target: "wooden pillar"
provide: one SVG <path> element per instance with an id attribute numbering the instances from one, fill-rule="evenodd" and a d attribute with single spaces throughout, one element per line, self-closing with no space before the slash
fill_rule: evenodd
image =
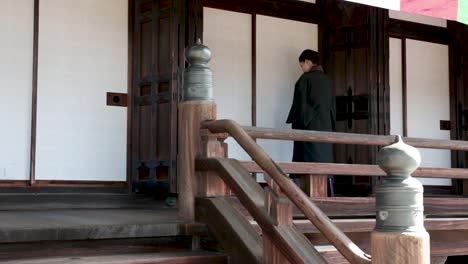
<path id="1" fill-rule="evenodd" d="M 371 235 L 371 247 L 372 263 L 385 264 L 395 263 L 410 264 L 431 264 L 429 253 L 430 251 L 429 234 L 425 231 L 409 232 L 383 232 L 373 231 Z"/>
<path id="2" fill-rule="evenodd" d="M 424 227 L 423 204 L 423 188 L 420 182 L 410 176 L 417 169 L 421 162 L 421 158 L 419 152 L 414 148 L 405 144 L 398 135 L 397 142 L 382 149 L 377 156 L 377 162 L 382 169 L 389 175 L 383 178 L 383 182 L 375 188 L 376 202 L 376 226 L 371 235 L 371 247 L 372 263 L 381 264 L 391 263 L 410 264 L 430 264 L 430 244 L 429 235 Z"/>
<path id="3" fill-rule="evenodd" d="M 327 191 L 328 193 L 328 176 L 324 175 L 317 175 L 310 174 L 306 175 L 302 175 L 301 177 L 303 185 L 302 187 L 305 193 L 311 197 L 326 197 L 328 196 Z"/>
<path id="4" fill-rule="evenodd" d="M 179 114 L 178 135 L 179 143 L 178 160 L 179 214 L 180 218 L 191 221 L 195 221 L 195 197 L 199 191 L 199 178 L 195 170 L 195 160 L 197 156 L 201 154 L 203 149 L 201 133 L 201 125 L 204 121 L 216 119 L 216 105 L 213 100 L 213 87 L 212 72 L 207 65 L 211 58 L 211 50 L 205 46 L 198 40 L 196 44 L 185 50 L 185 58 L 189 64 L 184 73 L 184 78 L 183 96 L 182 101 L 179 105 Z M 207 148 L 209 144 L 213 145 L 208 133 L 203 131 L 203 138 L 205 150 L 202 152 L 206 155 L 211 155 L 211 150 Z M 206 192 L 210 189 L 206 183 L 207 179 L 211 175 L 205 175 L 205 183 L 202 189 Z M 215 152 L 220 150 L 214 148 Z"/>
<path id="5" fill-rule="evenodd" d="M 178 174 L 179 197 L 178 199 L 179 215 L 182 219 L 189 220 L 194 220 L 195 212 L 195 199 L 198 189 L 198 183 L 197 175 L 195 171 L 195 158 L 201 153 L 202 145 L 202 141 L 200 133 L 200 126 L 203 121 L 216 119 L 216 103 L 207 101 L 189 101 L 180 103 L 179 108 L 179 126 L 178 131 L 179 141 Z"/>
<path id="6" fill-rule="evenodd" d="M 198 174 L 198 192 L 197 197 L 207 197 L 224 196 L 228 195 L 230 191 L 227 186 L 217 173 L 213 171 L 204 171 L 199 173 Z M 200 156 L 206 158 L 223 157 L 227 157 L 227 145 L 224 141 L 226 137 L 222 138 L 219 137 L 219 134 L 215 134 L 211 133 L 206 129 L 200 130 L 201 142 Z"/>
<path id="7" fill-rule="evenodd" d="M 265 206 L 273 220 L 275 221 L 275 225 L 279 227 L 286 226 L 290 226 L 293 224 L 292 205 L 290 201 L 282 192 L 278 185 L 265 173 L 265 179 L 270 187 L 265 188 Z M 273 241 L 267 235 L 263 234 L 262 236 L 263 240 L 264 252 L 264 263 L 279 264 L 289 264 L 291 263 L 281 252 L 275 245 Z"/>

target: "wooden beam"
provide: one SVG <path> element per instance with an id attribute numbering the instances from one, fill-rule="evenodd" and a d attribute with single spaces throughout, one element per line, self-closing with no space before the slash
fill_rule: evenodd
<path id="1" fill-rule="evenodd" d="M 450 34 L 448 29 L 446 28 L 429 25 L 406 21 L 395 19 L 389 19 L 389 23 L 387 27 L 387 30 L 390 37 L 402 38 L 406 38 L 436 43 L 440 44 L 444 44 L 448 45 L 450 42 Z"/>
<path id="2" fill-rule="evenodd" d="M 454 230 L 452 231 L 461 230 L 468 230 L 468 218 L 427 218 L 424 222 L 425 228 L 428 230 L 435 231 Z M 335 225 L 345 233 L 352 232 L 370 232 L 374 229 L 375 225 L 375 219 L 336 219 L 332 220 Z M 320 234 L 319 230 L 307 220 L 294 220 L 294 224 L 301 232 L 306 233 L 313 233 Z"/>
<path id="3" fill-rule="evenodd" d="M 276 17 L 293 20 L 318 24 L 322 22 L 320 9 L 320 5 L 315 4 L 302 1 L 290 0 L 273 1 L 269 0 L 239 0 L 235 1 L 229 0 L 203 0 L 203 6 L 231 11 L 263 15 Z"/>
<path id="4" fill-rule="evenodd" d="M 340 217 L 344 216 L 348 217 L 357 216 L 375 216 L 375 198 L 371 197 L 349 198 L 337 198 L 332 197 L 328 198 L 310 198 L 323 212 L 329 216 L 333 216 Z M 468 208 L 468 199 L 458 198 L 432 198 L 426 197 L 424 200 L 424 214 L 430 216 L 468 216 L 468 211 L 465 209 Z M 294 216 L 299 216 L 301 215 L 296 208 Z"/>
<path id="5" fill-rule="evenodd" d="M 243 126 L 242 128 L 247 134 L 253 138 L 293 141 L 316 142 L 342 144 L 368 145 L 373 146 L 386 146 L 395 143 L 395 136 L 374 135 L 351 133 L 329 132 L 285 129 L 276 129 L 257 127 L 249 127 Z M 405 137 L 403 139 L 406 144 L 419 148 L 444 149 L 468 151 L 468 142 L 459 140 L 449 140 L 422 138 L 417 138 Z M 216 124 L 223 121 L 221 120 L 208 122 L 204 126 L 209 128 L 213 133 L 225 133 L 224 129 Z"/>
<path id="6" fill-rule="evenodd" d="M 386 176 L 386 173 L 376 165 L 348 164 L 320 163 L 285 162 L 280 162 L 276 164 L 282 169 L 284 173 L 299 174 L 307 174 L 312 175 L 309 177 L 318 177 L 315 175 L 338 175 L 351 176 L 355 175 L 379 177 Z M 445 178 L 468 179 L 468 169 L 438 168 L 419 168 L 411 175 L 414 177 L 437 178 Z M 253 161 L 241 161 L 241 164 L 251 173 L 263 173 L 264 171 Z"/>
<path id="7" fill-rule="evenodd" d="M 329 217 L 375 217 L 375 198 L 371 197 L 330 197 L 326 198 L 310 198 L 314 203 L 318 207 Z M 433 217 L 443 217 L 464 216 L 468 216 L 468 211 L 465 209 L 468 208 L 468 199 L 460 198 L 436 198 L 426 197 L 424 200 L 424 214 Z M 231 197 L 239 211 L 243 211 L 245 215 L 249 214 L 236 197 Z M 294 209 L 293 214 L 296 219 L 305 217 L 295 206 Z"/>

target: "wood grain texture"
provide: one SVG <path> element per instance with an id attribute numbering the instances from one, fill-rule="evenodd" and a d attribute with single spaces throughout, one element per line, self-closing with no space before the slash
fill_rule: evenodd
<path id="1" fill-rule="evenodd" d="M 201 122 L 207 120 L 212 120 L 216 118 L 216 104 L 212 102 L 202 101 L 191 101 L 180 103 L 179 108 L 179 128 L 178 132 L 179 140 L 179 154 L 178 171 L 179 201 L 179 215 L 182 219 L 189 220 L 194 220 L 195 214 L 195 196 L 198 188 L 197 181 L 197 176 L 195 170 L 195 159 L 197 155 L 199 155 L 202 148 L 201 144 L 200 129 Z"/>
<path id="2" fill-rule="evenodd" d="M 299 130 L 283 129 L 276 129 L 256 127 L 251 127 L 243 126 L 242 128 L 247 134 L 253 138 L 262 139 L 287 140 L 292 141 L 317 142 L 325 143 L 348 144 L 378 146 L 384 146 L 392 144 L 395 142 L 395 136 L 374 135 L 351 133 L 329 132 Z M 404 137 L 403 139 L 405 143 L 414 147 L 425 148 L 459 150 L 468 150 L 468 142 L 459 140 L 446 140 L 438 139 L 418 138 Z M 207 123 L 207 124 L 212 132 L 226 132 L 224 129 L 211 123 L 211 125 Z M 222 120 L 216 121 L 221 123 Z"/>
<path id="3" fill-rule="evenodd" d="M 211 171 L 198 172 L 198 197 L 208 197 L 225 196 L 229 194 L 229 191 L 226 185 L 216 172 Z M 208 158 L 213 157 L 218 157 L 222 158 L 226 156 L 225 148 L 224 147 L 223 138 L 220 138 L 215 134 L 210 133 L 207 129 L 203 129 L 200 131 L 201 139 L 201 147 L 199 156 Z"/>
<path id="4" fill-rule="evenodd" d="M 209 229 L 216 238 L 221 243 L 224 252 L 228 253 L 230 257 L 231 263 L 265 263 L 263 260 L 263 253 L 262 240 L 260 236 L 242 214 L 231 205 L 230 201 L 222 197 L 218 198 L 197 198 L 196 203 L 196 219 L 207 224 Z"/>
<path id="5" fill-rule="evenodd" d="M 64 263 L 85 264 L 149 264 L 147 263 L 156 264 L 224 264 L 228 263 L 227 257 L 221 254 L 206 252 L 172 252 L 168 253 L 153 253 L 131 254 L 115 254 L 100 256 L 68 257 L 54 258 L 43 258 L 23 260 L 6 261 L 5 264 L 60 264 Z"/>
<path id="6" fill-rule="evenodd" d="M 304 192 L 311 197 L 327 197 L 327 193 L 328 181 L 327 183 L 328 176 L 324 175 L 313 175 L 307 174 L 309 175 L 302 175 L 301 178 L 304 185 Z"/>
<path id="7" fill-rule="evenodd" d="M 362 217 L 375 217 L 375 198 L 371 197 L 335 197 L 319 198 L 310 198 L 328 217 L 345 217 L 349 218 Z M 468 208 L 468 199 L 460 198 L 438 198 L 424 197 L 424 214 L 431 217 L 457 217 L 468 216 L 468 211 L 465 209 Z M 293 208 L 293 216 L 296 218 L 304 218 L 304 214 L 295 206 Z M 239 209 L 244 211 L 247 215 L 246 209 L 242 209 L 242 206 L 236 197 L 230 197 L 237 205 Z"/>
<path id="8" fill-rule="evenodd" d="M 304 214 L 311 221 L 321 230 L 338 250 L 352 263 L 370 263 L 369 256 L 361 250 L 338 229 L 333 225 L 328 217 L 299 189 L 271 159 L 255 142 L 249 134 L 240 126 L 232 120 L 220 120 L 216 121 L 206 122 L 202 126 L 213 132 L 229 133 L 242 147 L 252 158 L 255 162 L 259 164 L 262 168 L 281 188 L 281 189 L 288 197 Z M 243 167 L 239 163 L 238 166 Z"/>
<path id="9" fill-rule="evenodd" d="M 426 231 L 412 232 L 380 232 L 374 231 L 371 235 L 371 244 L 372 264 L 391 264 L 395 263 L 404 264 L 430 264 L 430 240 L 429 235 Z"/>
<path id="10" fill-rule="evenodd" d="M 274 221 L 277 226 L 291 226 L 293 218 L 292 211 L 292 204 L 288 198 L 282 194 L 278 194 L 270 188 L 268 186 L 265 190 L 265 207 Z"/>
<path id="11" fill-rule="evenodd" d="M 280 162 L 276 164 L 286 173 L 299 174 L 308 174 L 313 175 L 310 177 L 316 177 L 324 174 L 350 176 L 355 175 L 379 177 L 386 176 L 385 172 L 376 165 L 347 164 L 325 163 L 286 162 Z M 414 177 L 439 178 L 468 179 L 468 169 L 444 168 L 426 168 L 420 167 L 411 175 Z M 241 161 L 241 163 L 250 173 L 258 173 L 265 172 L 254 161 Z"/>
<path id="12" fill-rule="evenodd" d="M 197 159 L 196 165 L 197 170 L 213 170 L 217 171 L 224 181 L 236 195 L 241 203 L 249 212 L 257 222 L 262 229 L 262 234 L 271 238 L 275 245 L 288 259 L 291 263 L 325 263 L 321 256 L 305 238 L 301 233 L 302 238 L 292 235 L 299 232 L 289 229 L 295 229 L 292 227 L 278 227 L 265 209 L 265 202 L 263 190 L 245 169 L 235 160 L 219 159 L 212 159 Z"/>

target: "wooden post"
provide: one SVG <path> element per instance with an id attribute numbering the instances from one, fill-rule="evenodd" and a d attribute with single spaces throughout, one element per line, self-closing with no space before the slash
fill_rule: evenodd
<path id="1" fill-rule="evenodd" d="M 398 135 L 396 143 L 382 149 L 377 156 L 377 163 L 388 175 L 380 185 L 376 187 L 375 191 L 376 197 L 376 226 L 371 235 L 371 247 L 372 263 L 380 264 L 389 263 L 414 264 L 430 264 L 430 244 L 429 235 L 424 227 L 423 204 L 423 188 L 420 182 L 413 178 L 409 175 L 416 170 L 420 164 L 421 160 L 419 152 L 414 148 L 404 143 Z"/>
<path id="2" fill-rule="evenodd" d="M 293 224 L 292 205 L 288 198 L 284 195 L 278 185 L 265 173 L 265 179 L 270 187 L 265 188 L 265 206 L 271 216 L 275 222 L 275 225 L 280 227 L 285 226 L 290 226 Z M 263 240 L 264 252 L 264 263 L 279 264 L 287 264 L 291 263 L 281 252 L 275 245 L 271 238 L 264 234 L 262 236 Z"/>
<path id="3" fill-rule="evenodd" d="M 327 194 L 328 188 L 327 190 L 328 184 L 328 176 L 324 175 L 319 175 L 307 174 L 301 176 L 303 187 L 304 192 L 311 197 L 326 197 L 329 195 Z"/>
<path id="4" fill-rule="evenodd" d="M 200 154 L 202 147 L 200 132 L 201 121 L 216 119 L 216 106 L 214 102 L 200 101 L 190 101 L 179 104 L 179 144 L 178 167 L 178 184 L 179 194 L 178 199 L 179 215 L 182 219 L 189 220 L 194 220 L 195 207 L 195 199 L 198 189 L 198 183 L 197 175 L 195 171 L 195 158 Z"/>
<path id="5" fill-rule="evenodd" d="M 228 195 L 230 191 L 222 179 L 218 176 L 216 172 L 212 171 L 206 171 L 198 173 L 198 197 L 207 197 L 224 196 Z M 205 158 L 220 157 L 226 157 L 227 144 L 224 142 L 225 138 L 219 138 L 218 134 L 214 134 L 210 132 L 206 129 L 202 129 L 200 133 L 202 144 L 201 142 L 200 156 Z"/>
<path id="6" fill-rule="evenodd" d="M 187 49 L 185 53 L 185 57 L 190 66 L 184 71 L 184 78 L 183 97 L 182 101 L 179 105 L 179 118 L 178 135 L 179 139 L 178 168 L 178 183 L 179 199 L 178 203 L 179 215 L 184 220 L 195 221 L 195 197 L 198 191 L 198 178 L 195 169 L 195 159 L 202 151 L 202 141 L 200 133 L 200 128 L 203 121 L 216 119 L 216 105 L 213 100 L 213 92 L 212 71 L 206 66 L 211 58 L 211 51 L 198 40 L 196 44 Z"/>

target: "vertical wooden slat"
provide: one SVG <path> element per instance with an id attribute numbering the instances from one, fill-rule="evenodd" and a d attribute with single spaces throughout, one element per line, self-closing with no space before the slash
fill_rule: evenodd
<path id="1" fill-rule="evenodd" d="M 227 196 L 230 192 L 228 188 L 224 182 L 215 171 L 206 171 L 198 173 L 198 192 L 197 197 L 206 197 Z M 206 129 L 201 129 L 200 132 L 201 141 L 200 148 L 200 156 L 208 158 L 226 158 L 225 143 L 224 142 L 225 138 L 220 138 L 215 134 L 211 133 Z"/>
<path id="2" fill-rule="evenodd" d="M 37 121 L 37 96 L 38 74 L 38 45 L 39 23 L 39 10 L 40 0 L 34 0 L 34 8 L 33 45 L 33 56 L 32 89 L 32 105 L 31 128 L 31 135 L 30 158 L 30 185 L 34 185 L 35 181 L 36 181 L 35 177 L 36 147 Z"/>
<path id="3" fill-rule="evenodd" d="M 265 206 L 270 216 L 273 220 L 275 226 L 280 227 L 287 227 L 292 226 L 293 222 L 292 204 L 285 194 L 281 190 L 278 184 L 267 174 L 264 175 L 265 179 L 269 186 L 265 190 Z M 262 236 L 263 240 L 264 252 L 264 263 L 280 264 L 287 264 L 291 263 L 288 259 L 278 248 L 273 241 L 268 235 L 264 234 Z"/>
<path id="4" fill-rule="evenodd" d="M 406 137 L 408 136 L 407 125 L 407 75 L 407 71 L 406 50 L 406 38 L 402 38 L 401 42 L 402 44 L 402 48 L 401 52 L 402 56 L 402 87 L 403 107 L 403 136 Z"/>
<path id="5" fill-rule="evenodd" d="M 139 103 L 135 103 L 135 99 L 140 95 L 141 88 L 139 83 L 141 78 L 141 54 L 142 34 L 140 19 L 141 15 L 140 8 L 140 0 L 134 0 L 134 14 L 133 21 L 134 25 L 133 34 L 133 43 L 132 66 L 132 92 L 129 102 L 132 106 L 132 116 L 131 127 L 132 131 L 131 138 L 132 145 L 131 150 L 131 170 L 130 181 L 132 182 L 138 180 L 138 168 L 140 156 L 140 124 L 141 120 L 140 115 L 141 107 Z"/>
<path id="6" fill-rule="evenodd" d="M 256 103 L 256 96 L 257 92 L 256 83 L 256 60 L 256 45 L 257 47 L 256 40 L 256 31 L 257 25 L 256 19 L 257 15 L 256 13 L 252 13 L 252 26 L 251 30 L 252 36 L 252 46 L 251 51 L 252 49 L 251 60 L 251 68 L 252 74 L 251 78 L 252 84 L 251 88 L 252 90 L 251 114 L 252 121 L 252 126 L 256 126 L 257 124 Z"/>
<path id="7" fill-rule="evenodd" d="M 127 84 L 127 92 L 129 100 L 127 100 L 127 181 L 128 191 L 131 192 L 132 188 L 132 150 L 133 152 L 132 135 L 133 131 L 132 126 L 133 120 L 132 116 L 133 112 L 133 49 L 135 18 L 135 0 L 128 0 L 128 58 L 127 67 L 128 71 Z"/>
<path id="8" fill-rule="evenodd" d="M 151 97 L 156 98 L 159 85 L 159 78 L 160 74 L 159 61 L 160 56 L 159 51 L 160 47 L 159 43 L 160 35 L 160 16 L 159 0 L 152 0 L 152 12 L 151 10 L 152 18 L 152 39 L 151 48 L 152 52 L 151 56 L 152 56 L 150 76 L 151 76 Z M 157 147 L 158 132 L 157 115 L 159 114 L 158 107 L 158 103 L 153 101 L 151 104 L 150 122 L 149 149 L 150 153 L 149 160 L 158 160 L 157 152 L 156 145 Z M 149 171 L 150 172 L 149 179 L 152 180 L 157 180 L 156 171 L 158 168 L 156 164 L 150 162 Z"/>

